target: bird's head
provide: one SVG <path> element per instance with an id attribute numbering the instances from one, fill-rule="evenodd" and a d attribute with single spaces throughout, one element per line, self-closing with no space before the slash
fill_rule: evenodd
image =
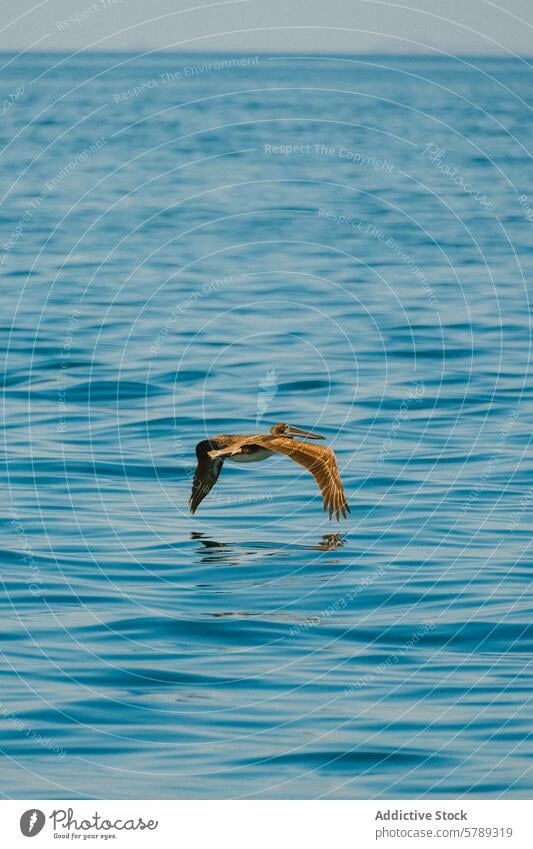
<path id="1" fill-rule="evenodd" d="M 295 426 L 284 423 L 279 423 L 271 427 L 270 432 L 274 436 L 285 436 L 291 438 L 322 439 L 326 439 L 324 436 L 304 430 Z"/>

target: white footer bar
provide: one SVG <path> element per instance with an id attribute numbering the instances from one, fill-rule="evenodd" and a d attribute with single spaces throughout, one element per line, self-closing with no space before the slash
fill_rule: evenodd
<path id="1" fill-rule="evenodd" d="M 525 800 L 427 801 L 216 801 L 151 800 L 63 801 L 0 801 L 2 845 L 6 847 L 31 846 L 37 849 L 61 845 L 135 847 L 203 849 L 364 849 L 371 846 L 419 849 L 467 847 L 506 847 L 510 849 L 531 849 L 533 845 L 533 802 Z"/>

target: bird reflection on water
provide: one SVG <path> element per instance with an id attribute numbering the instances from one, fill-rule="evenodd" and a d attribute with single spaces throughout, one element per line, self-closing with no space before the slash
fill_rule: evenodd
<path id="1" fill-rule="evenodd" d="M 297 548 L 307 551 L 332 551 L 346 545 L 346 539 L 341 533 L 333 533 L 323 534 L 317 543 L 310 545 L 297 545 L 289 543 L 280 547 L 273 548 L 269 551 L 264 550 L 272 547 L 270 543 L 254 543 L 244 550 L 230 543 L 218 541 L 207 537 L 204 533 L 193 531 L 191 535 L 191 540 L 200 542 L 202 547 L 197 548 L 202 555 L 200 559 L 202 563 L 232 563 L 236 561 L 242 561 L 243 556 L 250 558 L 256 556 L 264 557 L 279 554 L 281 550 L 289 548 L 293 550 Z"/>
<path id="2" fill-rule="evenodd" d="M 324 550 L 322 551 L 334 550 L 345 545 L 346 540 L 341 533 L 331 533 L 329 534 L 324 534 L 316 545 L 309 547 L 315 550 Z"/>

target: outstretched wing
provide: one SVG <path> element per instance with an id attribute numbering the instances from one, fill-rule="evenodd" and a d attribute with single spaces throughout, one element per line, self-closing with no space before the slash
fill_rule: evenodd
<path id="1" fill-rule="evenodd" d="M 324 510 L 329 513 L 330 520 L 334 514 L 339 521 L 341 513 L 345 519 L 350 510 L 345 496 L 334 452 L 331 448 L 317 445 L 285 437 L 262 436 L 253 438 L 253 442 L 271 450 L 288 456 L 311 472 L 317 483 L 323 496 Z"/>
<path id="2" fill-rule="evenodd" d="M 201 502 L 214 486 L 218 478 L 223 465 L 223 459 L 210 457 L 208 452 L 217 446 L 211 440 L 204 440 L 196 445 L 197 465 L 193 481 L 191 496 L 189 500 L 190 511 L 194 514 Z"/>

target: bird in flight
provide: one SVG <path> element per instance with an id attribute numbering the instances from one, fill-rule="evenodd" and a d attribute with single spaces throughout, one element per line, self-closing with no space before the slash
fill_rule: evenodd
<path id="1" fill-rule="evenodd" d="M 331 448 L 312 444 L 302 439 L 322 440 L 326 437 L 280 422 L 272 427 L 269 434 L 241 435 L 222 434 L 199 442 L 196 447 L 197 463 L 189 505 L 193 515 L 201 502 L 215 485 L 225 460 L 237 462 L 257 462 L 268 458 L 274 453 L 280 453 L 289 457 L 311 472 L 320 489 L 323 499 L 324 510 L 329 513 L 330 520 L 334 515 L 338 522 L 341 515 L 345 518 L 350 511 L 344 492 L 334 452 Z"/>

